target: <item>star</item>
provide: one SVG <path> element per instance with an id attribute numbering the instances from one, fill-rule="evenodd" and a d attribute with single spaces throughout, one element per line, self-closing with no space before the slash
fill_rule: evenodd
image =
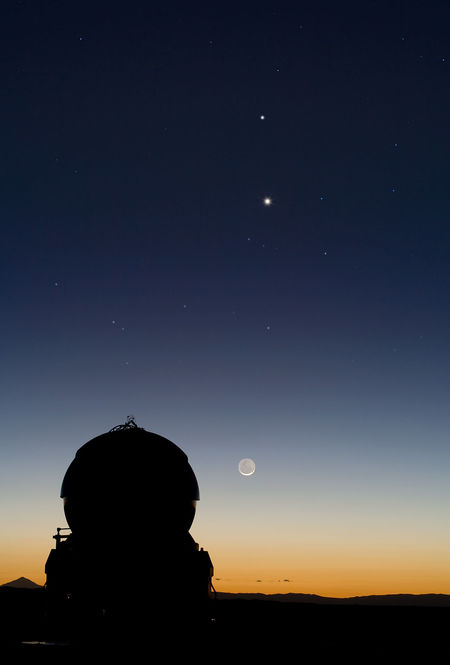
<path id="1" fill-rule="evenodd" d="M 265 119 L 265 115 L 261 114 L 263 115 L 260 115 L 260 120 L 264 120 Z"/>
<path id="2" fill-rule="evenodd" d="M 272 204 L 272 198 L 270 197 L 265 197 L 263 200 L 263 204 L 267 207 L 271 206 Z"/>

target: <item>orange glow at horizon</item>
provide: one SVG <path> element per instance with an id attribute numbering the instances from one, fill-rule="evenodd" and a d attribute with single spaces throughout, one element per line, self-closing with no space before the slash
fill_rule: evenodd
<path id="1" fill-rule="evenodd" d="M 239 557 L 214 555 L 210 551 L 215 569 L 214 586 L 216 591 L 234 593 L 301 593 L 335 597 L 405 593 L 412 594 L 437 593 L 450 594 L 450 571 L 447 558 L 428 555 L 405 557 L 403 552 L 396 556 L 381 555 L 376 552 L 373 557 L 359 557 L 355 555 L 318 555 L 303 559 L 302 563 L 294 565 L 288 558 L 271 561 L 262 556 L 253 563 L 238 561 Z M 49 543 L 44 547 L 23 549 L 2 548 L 0 571 L 0 585 L 22 576 L 26 577 L 39 584 L 45 584 L 45 561 L 53 544 Z"/>
<path id="2" fill-rule="evenodd" d="M 326 575 L 321 571 L 308 571 L 299 578 L 277 578 L 273 577 L 268 579 L 236 575 L 214 578 L 213 583 L 216 591 L 231 593 L 249 593 L 278 594 L 299 593 L 342 598 L 357 596 L 401 594 L 450 594 L 450 577 L 447 573 L 445 583 L 439 574 L 429 575 L 422 575 L 423 571 L 411 571 L 401 574 L 398 570 L 361 572 L 355 575 L 336 574 L 335 570 L 330 570 Z"/>
<path id="3" fill-rule="evenodd" d="M 209 552 L 214 566 L 213 584 L 217 591 L 236 593 L 301 593 L 337 597 L 405 593 L 412 594 L 435 593 L 450 594 L 450 543 L 443 534 L 440 541 L 435 540 L 416 542 L 403 534 L 403 542 L 388 538 L 377 540 L 375 536 L 364 541 L 349 535 L 340 541 L 333 537 L 302 540 L 292 539 L 289 543 L 264 540 L 262 535 L 240 533 L 239 537 L 224 542 L 223 534 L 208 525 L 204 533 L 193 533 L 194 539 Z M 34 530 L 16 530 L 8 540 L 5 535 L 0 542 L 0 585 L 23 576 L 39 584 L 45 584 L 45 563 L 49 552 L 55 545 L 50 529 L 36 526 Z M 123 574 L 118 570 L 117 581 Z M 145 574 L 151 577 L 151 569 Z"/>
<path id="4" fill-rule="evenodd" d="M 431 545 L 413 548 L 408 546 L 358 547 L 349 543 L 348 547 L 315 549 L 305 547 L 304 551 L 279 552 L 261 547 L 247 548 L 230 548 L 214 554 L 214 547 L 209 548 L 215 569 L 214 586 L 217 591 L 236 593 L 301 593 L 335 597 L 361 596 L 360 595 L 450 593 L 450 582 L 449 549 L 443 547 L 437 552 Z"/>

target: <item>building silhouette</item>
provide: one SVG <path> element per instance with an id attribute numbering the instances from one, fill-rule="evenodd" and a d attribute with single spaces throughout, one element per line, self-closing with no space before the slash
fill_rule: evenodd
<path id="1" fill-rule="evenodd" d="M 189 533 L 199 498 L 199 490 L 196 478 L 185 453 L 168 439 L 140 428 L 130 417 L 127 422 L 89 441 L 78 450 L 63 479 L 61 495 L 69 528 L 58 528 L 55 536 L 56 546 L 50 552 L 45 566 L 49 616 L 59 631 L 66 632 L 75 639 L 97 639 L 99 635 L 117 633 L 129 636 L 137 631 L 151 631 L 156 635 L 167 629 L 196 630 L 207 624 L 211 617 L 212 584 L 213 568 L 208 552 L 200 548 Z"/>

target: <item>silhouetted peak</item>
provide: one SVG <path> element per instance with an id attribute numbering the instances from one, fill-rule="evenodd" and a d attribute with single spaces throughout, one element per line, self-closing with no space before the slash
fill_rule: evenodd
<path id="1" fill-rule="evenodd" d="M 38 588 L 42 588 L 42 586 L 35 583 L 31 580 L 27 578 L 23 577 L 18 578 L 0 586 L 6 587 L 21 588 L 33 589 Z"/>

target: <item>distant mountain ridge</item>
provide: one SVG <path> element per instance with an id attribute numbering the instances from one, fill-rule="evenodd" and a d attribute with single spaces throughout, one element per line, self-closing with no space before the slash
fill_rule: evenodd
<path id="1" fill-rule="evenodd" d="M 43 588 L 42 586 L 37 584 L 31 580 L 27 578 L 23 577 L 18 578 L 5 584 L 0 585 L 0 587 L 17 588 L 34 589 Z"/>
<path id="2" fill-rule="evenodd" d="M 393 594 L 379 595 L 359 596 L 343 598 L 326 597 L 314 594 L 291 593 L 277 594 L 249 593 L 235 593 L 217 592 L 217 600 L 242 600 L 273 601 L 287 603 L 296 603 L 330 605 L 359 605 L 382 606 L 409 606 L 432 607 L 450 607 L 450 595 L 444 594 Z"/>
<path id="3" fill-rule="evenodd" d="M 217 591 L 216 595 L 217 599 L 225 601 L 230 600 L 256 601 L 329 605 L 352 605 L 385 606 L 450 607 L 450 595 L 446 594 L 394 594 L 359 596 L 340 598 L 322 596 L 315 594 L 291 593 L 268 594 L 258 593 L 230 593 Z M 43 589 L 44 587 L 25 577 L 20 577 L 0 586 L 0 588 L 31 589 Z"/>

